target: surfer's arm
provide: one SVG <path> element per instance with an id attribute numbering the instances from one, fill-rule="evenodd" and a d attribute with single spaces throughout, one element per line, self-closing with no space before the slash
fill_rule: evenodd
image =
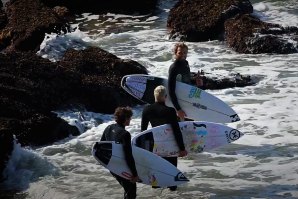
<path id="1" fill-rule="evenodd" d="M 107 131 L 109 131 L 110 127 L 107 127 L 104 131 L 103 133 L 100 141 L 107 141 L 106 136 Z"/>
<path id="2" fill-rule="evenodd" d="M 131 171 L 133 176 L 135 177 L 139 175 L 138 174 L 135 166 L 135 161 L 132 154 L 131 137 L 129 133 L 128 132 L 124 134 L 122 138 L 123 140 L 123 148 L 125 156 L 125 157 L 127 164 Z"/>
<path id="3" fill-rule="evenodd" d="M 177 111 L 181 110 L 181 108 L 178 102 L 178 100 L 175 92 L 176 86 L 176 78 L 177 74 L 172 70 L 170 70 L 169 73 L 168 83 L 169 95 L 173 104 Z"/>
<path id="4" fill-rule="evenodd" d="M 142 113 L 141 124 L 141 131 L 147 130 L 149 122 L 149 119 L 147 117 L 147 107 L 145 107 Z"/>

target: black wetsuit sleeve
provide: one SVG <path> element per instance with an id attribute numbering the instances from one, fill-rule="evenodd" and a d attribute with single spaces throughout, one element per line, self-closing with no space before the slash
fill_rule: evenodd
<path id="1" fill-rule="evenodd" d="M 122 137 L 123 150 L 124 150 L 125 157 L 127 164 L 131 171 L 133 175 L 134 176 L 138 176 L 137 171 L 135 165 L 135 161 L 132 154 L 131 137 L 129 133 L 127 132 L 128 133 L 124 133 Z"/>
<path id="2" fill-rule="evenodd" d="M 147 130 L 149 122 L 149 120 L 147 116 L 148 114 L 148 107 L 145 107 L 142 113 L 141 124 L 141 131 Z"/>
<path id="3" fill-rule="evenodd" d="M 107 127 L 104 131 L 103 133 L 100 141 L 107 141 L 106 136 L 106 135 L 110 129 L 110 127 Z"/>
<path id="4" fill-rule="evenodd" d="M 185 147 L 183 139 L 182 133 L 180 129 L 176 114 L 175 110 L 173 109 L 171 109 L 171 115 L 170 113 L 171 117 L 169 118 L 170 120 L 170 124 L 173 130 L 173 131 L 175 138 L 180 150 L 181 151 L 185 150 Z"/>
<path id="5" fill-rule="evenodd" d="M 173 104 L 177 111 L 181 110 L 181 108 L 178 102 L 178 100 L 175 92 L 176 84 L 177 73 L 172 69 L 172 66 L 169 71 L 168 84 L 169 95 Z"/>

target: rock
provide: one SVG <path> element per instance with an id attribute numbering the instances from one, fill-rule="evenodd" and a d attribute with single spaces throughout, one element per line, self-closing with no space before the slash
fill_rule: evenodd
<path id="1" fill-rule="evenodd" d="M 61 6 L 55 6 L 53 9 L 54 12 L 61 18 L 66 18 L 71 16 L 69 9 L 65 7 Z"/>
<path id="2" fill-rule="evenodd" d="M 235 16 L 238 14 L 249 13 L 253 13 L 253 8 L 249 0 L 211 0 L 207 1 L 195 0 L 180 0 L 170 11 L 167 23 L 167 26 L 170 30 L 170 37 L 174 39 L 179 39 L 181 40 L 194 42 L 197 41 L 204 41 L 220 39 L 223 40 L 224 27 L 224 23 L 226 20 Z"/>
<path id="3" fill-rule="evenodd" d="M 81 74 L 82 81 L 79 89 L 81 93 L 78 97 L 82 103 L 86 106 L 87 109 L 91 109 L 96 112 L 107 113 L 113 113 L 116 107 L 136 104 L 137 101 L 126 93 L 121 87 L 120 83 L 122 76 L 130 74 L 147 74 L 147 70 L 143 66 L 136 62 L 131 60 L 123 60 L 99 48 L 92 48 L 80 51 L 77 51 L 72 49 L 67 51 L 60 63 L 64 67 L 77 72 Z"/>
<path id="4" fill-rule="evenodd" d="M 146 69 L 138 63 L 131 60 L 123 60 L 99 48 L 92 47 L 80 51 L 72 50 L 68 50 L 62 60 L 58 62 L 52 62 L 38 56 L 32 52 L 17 52 L 4 54 L 0 54 L 0 129 L 6 129 L 11 133 L 15 134 L 17 138 L 22 145 L 39 145 L 48 144 L 66 137 L 70 135 L 79 135 L 77 127 L 71 126 L 51 112 L 57 110 L 68 107 L 73 104 L 82 104 L 89 111 L 104 113 L 113 113 L 116 107 L 121 106 L 134 106 L 139 102 L 128 94 L 121 88 L 120 83 L 121 78 L 125 75 L 135 73 L 147 74 Z"/>
<path id="5" fill-rule="evenodd" d="M 146 14 L 151 13 L 156 6 L 158 1 L 156 0 L 141 0 L 143 1 L 129 0 L 124 1 L 122 0 L 108 0 L 110 1 L 104 0 L 71 0 L 73 1 L 65 0 L 43 0 L 41 1 L 50 7 L 60 6 L 64 6 L 68 8 L 72 13 L 82 13 L 89 12 L 97 14 L 100 14 L 108 12 L 119 13 L 131 14 L 135 13 Z"/>
<path id="6" fill-rule="evenodd" d="M 6 26 L 7 22 L 7 17 L 4 11 L 3 10 L 2 11 L 0 7 L 0 30 L 4 28 Z"/>
<path id="7" fill-rule="evenodd" d="M 23 51 L 37 51 L 41 43 L 44 39 L 46 33 L 59 33 L 62 31 L 66 32 L 69 28 L 64 19 L 59 17 L 52 9 L 47 7 L 38 0 L 16 0 L 10 1 L 6 4 L 6 13 L 8 18 L 8 22 L 4 29 L 0 30 L 0 50 L 6 49 L 12 51 L 16 50 Z"/>
<path id="8" fill-rule="evenodd" d="M 254 85 L 256 82 L 252 80 L 251 76 L 245 76 L 238 73 L 235 76 L 222 78 L 221 79 L 217 78 L 207 77 L 209 76 L 202 75 L 203 82 L 203 86 L 200 86 L 198 87 L 204 90 L 209 89 L 207 90 L 223 89 L 237 87 L 242 87 Z M 192 72 L 191 75 L 191 83 L 194 85 L 196 85 L 196 76 L 197 74 Z"/>
<path id="9" fill-rule="evenodd" d="M 263 22 L 259 19 L 250 15 L 240 15 L 228 20 L 225 24 L 226 34 L 226 38 L 227 44 L 231 47 L 236 51 L 240 53 L 251 53 L 255 54 L 262 53 L 281 53 L 279 54 L 298 53 L 298 27 L 281 27 L 280 25 L 268 23 Z M 296 44 L 293 42 L 290 40 L 296 41 Z"/>

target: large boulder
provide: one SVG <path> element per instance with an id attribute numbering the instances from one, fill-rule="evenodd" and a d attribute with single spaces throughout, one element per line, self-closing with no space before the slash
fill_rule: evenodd
<path id="1" fill-rule="evenodd" d="M 64 70 L 57 67 L 57 65 L 39 57 L 36 54 L 27 52 L 28 53 L 0 54 L 0 125 L 0 130 L 3 129 L 15 135 L 22 145 L 38 145 L 47 144 L 70 135 L 78 135 L 79 131 L 74 127 L 69 126 L 65 121 L 59 118 L 51 112 L 67 99 L 70 95 L 66 83 L 73 84 L 80 79 L 71 74 L 67 75 Z M 63 94 L 59 93 L 64 92 Z"/>
<path id="2" fill-rule="evenodd" d="M 59 17 L 57 13 L 52 9 L 46 6 L 38 0 L 13 0 L 6 3 L 6 11 L 8 22 L 6 26 L 0 32 L 0 51 L 7 47 L 7 50 L 16 50 L 25 51 L 29 50 L 36 51 L 38 50 L 41 43 L 44 39 L 46 33 L 59 33 L 63 30 L 64 31 L 68 31 L 68 25 L 63 17 Z"/>
<path id="3" fill-rule="evenodd" d="M 123 13 L 132 14 L 137 12 L 138 13 L 144 14 L 152 12 L 157 5 L 158 0 L 143 0 L 139 1 L 133 0 L 124 0 L 126 1 L 120 0 L 76 0 L 40 0 L 43 2 L 48 6 L 51 7 L 60 6 L 64 6 L 68 8 L 72 13 L 80 13 L 84 12 L 99 13 L 113 12 L 114 13 Z"/>
<path id="4" fill-rule="evenodd" d="M 87 49 L 79 51 L 71 49 L 66 52 L 63 58 L 59 63 L 60 65 L 68 70 L 75 71 L 81 75 L 81 81 L 78 90 L 74 90 L 77 94 L 77 100 L 84 104 L 87 109 L 90 109 L 96 112 L 107 113 L 113 113 L 116 107 L 136 104 L 137 101 L 126 93 L 121 87 L 120 83 L 122 76 L 130 74 L 147 74 L 146 68 L 134 61 L 121 59 L 99 48 L 91 47 Z"/>
<path id="5" fill-rule="evenodd" d="M 121 89 L 120 82 L 123 75 L 135 73 L 147 74 L 146 69 L 136 62 L 129 60 L 123 60 L 105 51 L 98 48 L 90 48 L 81 51 L 71 50 L 67 51 L 63 60 L 56 62 L 51 62 L 38 56 L 34 53 L 28 52 L 18 52 L 0 55 L 0 129 L 5 129 L 14 134 L 22 145 L 40 145 L 50 143 L 65 137 L 71 134 L 76 135 L 80 132 L 74 127 L 70 126 L 64 121 L 51 112 L 72 105 L 84 105 L 89 111 L 105 113 L 113 113 L 117 106 L 134 106 L 139 102 Z"/>
<path id="6" fill-rule="evenodd" d="M 0 7 L 0 30 L 4 28 L 6 26 L 7 22 L 7 18 L 6 14 L 3 10 L 2 11 Z M 1 38 L 1 34 L 0 36 Z"/>
<path id="7" fill-rule="evenodd" d="M 236 51 L 240 53 L 251 53 L 255 54 L 260 53 L 281 53 L 279 54 L 298 53 L 298 27 L 283 27 L 279 25 L 263 22 L 259 19 L 253 16 L 249 15 L 240 15 L 230 19 L 225 23 L 226 37 L 226 43 Z"/>
<path id="8" fill-rule="evenodd" d="M 249 13 L 253 13 L 253 8 L 249 0 L 211 0 L 207 1 L 197 0 L 180 0 L 170 11 L 167 23 L 167 27 L 169 28 L 170 32 L 170 37 L 186 41 L 206 41 L 210 40 L 223 39 L 224 27 L 224 23 L 226 20 L 235 16 L 238 14 Z"/>

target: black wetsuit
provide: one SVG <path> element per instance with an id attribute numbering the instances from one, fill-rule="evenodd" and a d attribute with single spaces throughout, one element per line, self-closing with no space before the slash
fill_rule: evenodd
<path id="1" fill-rule="evenodd" d="M 186 149 L 185 148 L 181 131 L 178 122 L 175 109 L 171 107 L 167 107 L 164 102 L 155 102 L 154 104 L 148 105 L 144 108 L 142 115 L 141 126 L 141 130 L 143 131 L 147 129 L 149 123 L 149 121 L 152 127 L 153 127 L 165 124 L 170 124 L 173 130 L 174 135 L 180 150 L 182 151 Z M 162 157 L 177 167 L 177 157 Z M 174 187 L 169 187 L 175 190 L 177 186 L 172 186 Z"/>
<path id="2" fill-rule="evenodd" d="M 169 95 L 173 104 L 177 111 L 181 110 L 181 108 L 178 102 L 177 97 L 175 92 L 176 86 L 176 81 L 179 81 L 188 84 L 192 83 L 191 82 L 191 77 L 190 68 L 187 60 L 178 60 L 176 59 L 169 69 L 168 84 Z"/>
<path id="3" fill-rule="evenodd" d="M 101 138 L 101 141 L 114 141 L 122 144 L 127 164 L 131 171 L 133 175 L 134 176 L 138 176 L 137 171 L 135 166 L 135 162 L 132 154 L 131 145 L 131 136 L 129 132 L 125 130 L 125 126 L 117 123 L 116 124 L 112 124 L 106 127 Z M 121 185 L 124 189 L 125 190 L 124 194 L 124 198 L 127 199 L 135 199 L 136 197 L 136 183 L 133 183 L 126 179 L 112 172 L 111 173 Z"/>

